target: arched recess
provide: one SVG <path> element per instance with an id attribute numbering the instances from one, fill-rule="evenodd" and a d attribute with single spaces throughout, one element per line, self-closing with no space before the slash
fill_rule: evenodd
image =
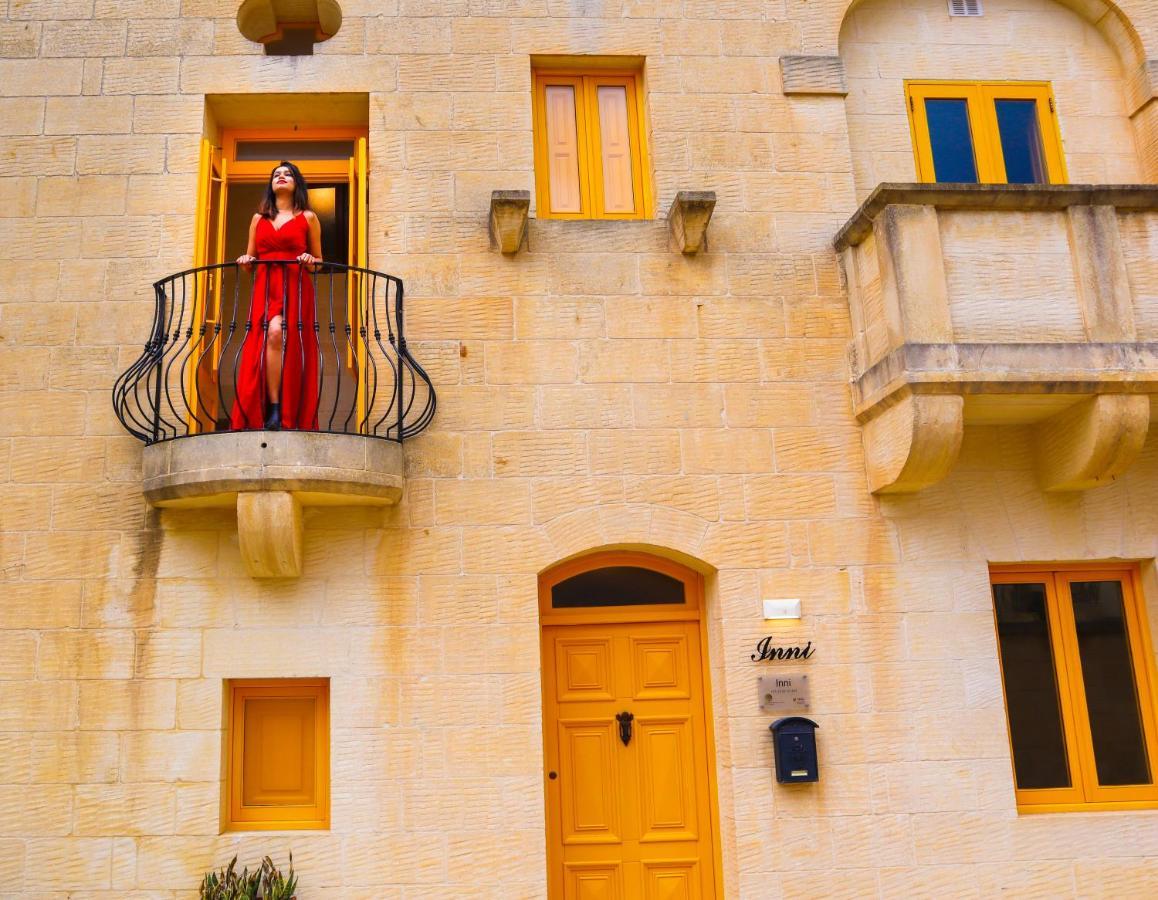
<path id="1" fill-rule="evenodd" d="M 661 887 L 708 900 L 725 897 L 723 864 L 715 705 L 724 699 L 718 689 L 713 698 L 703 572 L 672 559 L 676 552 L 655 553 L 619 547 L 600 549 L 553 564 L 539 575 L 548 895 L 554 898 L 577 895 L 576 872 L 586 881 L 603 879 L 609 896 L 654 896 Z"/>
<path id="2" fill-rule="evenodd" d="M 981 18 L 950 18 L 944 0 L 836 0 L 841 14 L 836 32 L 822 39 L 838 57 L 845 87 L 857 193 L 862 199 L 878 182 L 915 180 L 902 84 L 904 79 L 1046 81 L 1053 83 L 1071 183 L 1130 183 L 1158 179 L 1158 59 L 1120 6 L 1105 0 L 1057 0 L 1029 10 L 1009 0 L 986 0 Z M 886 91 L 871 91 L 882 82 L 893 82 Z"/>

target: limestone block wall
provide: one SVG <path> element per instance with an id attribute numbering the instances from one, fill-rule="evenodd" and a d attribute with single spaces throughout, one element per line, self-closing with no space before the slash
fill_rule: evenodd
<path id="1" fill-rule="evenodd" d="M 186 900 L 208 866 L 293 849 L 306 900 L 413 900 L 437 896 L 539 898 L 546 892 L 536 574 L 557 560 L 604 546 L 637 545 L 690 560 L 706 573 L 725 897 L 933 893 L 977 885 L 977 893 L 1143 894 L 1154 889 L 1158 840 L 1153 813 L 1019 817 L 1015 814 L 985 571 L 987 561 L 1154 556 L 1155 441 L 1121 483 L 1074 498 L 1042 496 L 1033 479 L 1027 437 L 1015 429 L 970 434 L 962 465 L 941 485 L 908 501 L 871 498 L 847 384 L 848 309 L 830 242 L 861 190 L 855 99 L 781 93 L 779 55 L 835 51 L 845 4 L 727 0 L 573 2 L 480 0 L 345 2 L 343 30 L 312 57 L 268 59 L 236 32 L 235 3 L 215 0 L 9 0 L 0 27 L 0 726 L 0 893 L 57 900 Z M 192 253 L 195 174 L 208 94 L 354 91 L 370 97 L 370 264 L 406 278 L 410 335 L 440 394 L 433 428 L 406 446 L 406 496 L 390 511 L 308 509 L 303 579 L 259 582 L 245 576 L 231 512 L 148 510 L 141 495 L 141 450 L 111 415 L 109 386 L 148 336 L 154 279 L 187 267 Z M 490 251 L 485 231 L 489 190 L 531 188 L 530 53 L 642 55 L 658 216 L 680 188 L 717 191 L 707 253 L 688 259 L 671 250 L 666 223 L 531 222 L 527 250 L 510 260 Z M 332 690 L 333 827 L 323 834 L 220 834 L 223 678 L 329 676 Z M 807 618 L 782 634 L 815 641 L 813 713 L 821 723 L 823 782 L 791 791 L 773 785 L 766 717 L 757 713 L 751 647 L 766 632 L 759 599 L 801 596 Z M 1072 149 L 1071 168 L 1123 181 L 1129 166 L 1115 111 L 1100 143 Z M 1096 74 L 1111 72 L 1099 43 L 1066 46 Z M 1154 11 L 1137 2 L 1126 8 L 1152 42 Z M 1001 43 L 986 56 L 985 76 L 1009 53 Z M 1024 13 L 1054 22 L 1054 7 L 1036 3 Z"/>
<path id="2" fill-rule="evenodd" d="M 843 22 L 839 46 L 847 71 L 849 93 L 847 99 L 849 138 L 853 148 L 855 185 L 861 200 L 880 182 L 917 180 L 903 84 L 905 79 L 1051 81 L 1054 93 L 1070 183 L 1133 183 L 1145 180 L 1127 96 L 1127 74 L 1120 56 L 1101 33 L 1077 12 L 1053 1 L 1028 4 L 1015 0 L 986 1 L 981 18 L 950 18 L 946 4 L 921 0 L 869 0 L 858 5 Z"/>

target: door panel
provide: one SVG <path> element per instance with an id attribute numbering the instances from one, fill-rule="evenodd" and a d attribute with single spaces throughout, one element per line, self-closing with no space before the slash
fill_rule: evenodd
<path id="1" fill-rule="evenodd" d="M 560 766 L 571 775 L 567 779 L 568 789 L 563 797 L 563 843 L 614 843 L 620 841 L 620 819 L 618 799 L 621 787 L 614 742 L 615 722 L 609 719 L 593 721 L 560 720 L 559 724 L 560 742 Z"/>
<path id="2" fill-rule="evenodd" d="M 690 860 L 686 862 L 644 863 L 644 897 L 648 900 L 700 900 L 702 894 L 700 890 L 698 868 L 696 861 Z"/>
<path id="3" fill-rule="evenodd" d="M 576 900 L 621 900 L 625 898 L 621 866 L 591 866 L 567 865 L 566 870 L 567 897 L 572 897 Z"/>
<path id="4" fill-rule="evenodd" d="M 716 897 L 709 790 L 710 778 L 698 622 L 682 622 L 547 626 L 543 627 L 544 729 L 547 787 L 549 890 L 552 897 L 573 900 L 590 897 L 710 899 Z M 616 716 L 625 712 L 633 715 L 627 742 Z"/>
<path id="5" fill-rule="evenodd" d="M 653 699 L 689 699 L 691 695 L 689 684 L 688 651 L 686 638 L 680 634 L 648 638 L 630 638 L 631 656 L 635 678 L 633 688 L 633 697 L 638 700 Z"/>
<path id="6" fill-rule="evenodd" d="M 694 781 L 694 751 L 689 718 L 636 719 L 640 749 L 637 756 L 639 773 L 641 841 L 695 840 L 697 836 Z"/>
<path id="7" fill-rule="evenodd" d="M 556 642 L 556 653 L 559 661 L 557 681 L 557 698 L 559 702 L 586 700 L 615 700 L 614 688 L 611 680 L 612 672 L 612 647 L 610 639 L 594 640 L 579 640 L 561 639 Z"/>

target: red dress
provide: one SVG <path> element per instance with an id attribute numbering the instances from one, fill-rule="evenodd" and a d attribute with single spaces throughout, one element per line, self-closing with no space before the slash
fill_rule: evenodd
<path id="1" fill-rule="evenodd" d="M 278 229 L 264 216 L 258 221 L 255 235 L 256 255 L 259 260 L 283 260 L 285 265 L 254 265 L 253 290 L 248 325 L 237 370 L 237 390 L 231 416 L 231 426 L 234 430 L 263 428 L 267 411 L 266 370 L 266 329 L 270 320 L 279 315 L 283 317 L 284 343 L 281 387 L 280 395 L 282 428 L 316 430 L 318 426 L 318 341 L 315 329 L 316 315 L 313 284 L 308 269 L 297 262 L 297 257 L 308 250 L 308 222 L 300 212 Z"/>

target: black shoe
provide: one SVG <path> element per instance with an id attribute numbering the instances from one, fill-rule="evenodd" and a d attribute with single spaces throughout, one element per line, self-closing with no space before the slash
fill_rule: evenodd
<path id="1" fill-rule="evenodd" d="M 271 403 L 269 412 L 266 418 L 265 425 L 265 430 L 280 430 L 281 424 L 280 403 Z"/>

